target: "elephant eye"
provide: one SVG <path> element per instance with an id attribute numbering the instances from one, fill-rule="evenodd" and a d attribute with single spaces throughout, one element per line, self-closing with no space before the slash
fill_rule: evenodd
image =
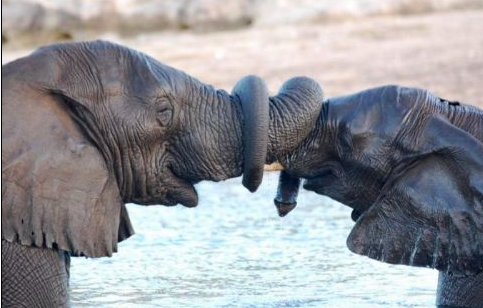
<path id="1" fill-rule="evenodd" d="M 155 103 L 156 119 L 159 125 L 163 127 L 170 125 L 173 119 L 173 106 L 171 102 L 170 98 L 167 94 L 165 95 L 161 95 L 155 98 Z"/>
<path id="2" fill-rule="evenodd" d="M 164 127 L 165 127 L 169 125 L 172 119 L 173 113 L 171 109 L 169 108 L 163 108 L 165 109 L 158 110 L 156 115 L 156 119 L 159 124 L 160 125 Z"/>

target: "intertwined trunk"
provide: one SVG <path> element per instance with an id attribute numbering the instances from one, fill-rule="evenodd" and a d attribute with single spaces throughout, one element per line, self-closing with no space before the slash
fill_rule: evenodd
<path id="1" fill-rule="evenodd" d="M 247 76 L 236 84 L 231 95 L 222 90 L 216 90 L 209 86 L 198 84 L 192 87 L 197 89 L 199 97 L 182 116 L 181 121 L 186 126 L 182 129 L 190 132 L 182 135 L 172 146 L 171 150 L 177 158 L 172 168 L 181 176 L 196 182 L 202 180 L 217 181 L 243 175 L 243 185 L 254 192 L 262 181 L 264 164 L 280 160 L 298 146 L 314 126 L 322 105 L 322 90 L 316 82 L 308 78 L 300 77 L 291 79 L 284 84 L 276 96 L 269 97 L 265 84 L 259 77 Z M 197 151 L 197 155 L 192 154 L 194 147 Z"/>

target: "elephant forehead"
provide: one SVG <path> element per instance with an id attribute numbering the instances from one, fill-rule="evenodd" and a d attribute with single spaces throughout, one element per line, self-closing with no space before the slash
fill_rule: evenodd
<path id="1" fill-rule="evenodd" d="M 403 124 L 405 116 L 409 111 L 412 105 L 411 100 L 416 100 L 416 96 L 411 93 L 403 93 L 406 89 L 398 86 L 385 86 L 360 92 L 353 95 L 346 96 L 330 99 L 329 119 L 336 119 L 340 126 L 347 127 L 353 136 L 370 134 L 385 135 L 391 135 L 398 131 Z"/>
<path id="2" fill-rule="evenodd" d="M 49 52 L 54 51 L 60 58 L 65 60 L 69 63 L 75 63 L 76 69 L 85 72 L 81 79 L 74 82 L 81 84 L 84 83 L 88 86 L 94 84 L 100 87 L 105 94 L 111 93 L 116 94 L 120 93 L 139 96 L 137 97 L 150 96 L 156 96 L 159 89 L 170 92 L 183 81 L 183 74 L 182 72 L 161 63 L 155 59 L 135 50 L 123 46 L 108 42 L 102 41 L 87 42 L 55 45 L 49 47 Z M 67 78 L 74 78 L 67 75 Z M 95 83 L 102 83 L 98 85 Z"/>

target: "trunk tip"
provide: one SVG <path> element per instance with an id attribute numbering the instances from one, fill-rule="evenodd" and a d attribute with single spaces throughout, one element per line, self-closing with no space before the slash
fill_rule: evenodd
<path id="1" fill-rule="evenodd" d="M 263 178 L 263 169 L 261 170 L 257 170 L 245 173 L 244 173 L 242 181 L 243 186 L 253 193 L 257 190 L 261 183 Z"/>
<path id="2" fill-rule="evenodd" d="M 297 203 L 298 202 L 283 202 L 276 199 L 274 199 L 274 202 L 277 209 L 278 214 L 280 217 L 284 217 L 296 207 Z"/>

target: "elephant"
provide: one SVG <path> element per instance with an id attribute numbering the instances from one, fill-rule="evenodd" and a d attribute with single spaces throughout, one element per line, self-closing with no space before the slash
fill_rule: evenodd
<path id="1" fill-rule="evenodd" d="M 321 107 L 321 89 L 317 82 L 307 77 L 294 77 L 284 83 L 277 95 L 269 96 L 267 87 L 261 78 L 251 75 L 242 78 L 234 87 L 231 94 L 203 83 L 185 73 L 130 48 L 106 41 L 60 43 L 41 47 L 29 55 L 2 66 L 2 304 L 6 307 L 64 307 L 69 305 L 68 282 L 70 257 L 81 256 L 92 258 L 110 256 L 117 251 L 117 243 L 130 237 L 134 232 L 124 203 L 171 206 L 178 204 L 193 208 L 198 202 L 198 195 L 193 185 L 201 180 L 219 181 L 243 175 L 242 184 L 251 191 L 255 191 L 262 180 L 264 166 L 270 155 L 282 155 L 293 150 L 315 123 Z"/>
<path id="2" fill-rule="evenodd" d="M 436 304 L 441 307 L 483 307 L 483 111 L 472 106 L 440 98 L 427 90 L 393 85 L 388 85 L 362 91 L 357 93 L 324 100 L 318 120 L 312 130 L 293 152 L 287 155 L 274 157 L 283 166 L 275 201 L 280 217 L 288 214 L 295 206 L 301 179 L 304 179 L 303 188 L 332 198 L 353 209 L 351 217 L 355 224 L 347 239 L 347 246 L 352 252 L 388 263 L 431 268 L 439 270 L 439 277 Z"/>

